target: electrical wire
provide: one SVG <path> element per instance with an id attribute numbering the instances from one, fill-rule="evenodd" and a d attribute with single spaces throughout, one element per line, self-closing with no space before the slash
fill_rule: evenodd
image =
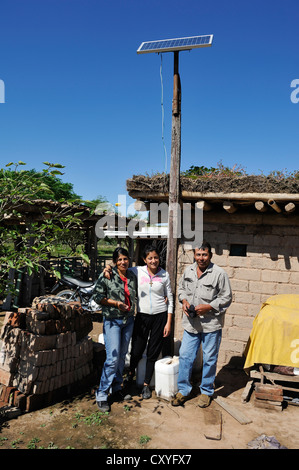
<path id="1" fill-rule="evenodd" d="M 161 56 L 160 72 L 161 88 L 161 102 L 162 120 L 162 140 L 164 149 L 165 163 L 165 174 L 167 174 L 167 151 L 164 138 L 164 112 L 163 93 L 163 84 L 162 65 L 162 54 L 160 54 Z"/>

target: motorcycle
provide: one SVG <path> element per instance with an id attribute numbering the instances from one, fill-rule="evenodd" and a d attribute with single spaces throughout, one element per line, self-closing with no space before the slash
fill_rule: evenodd
<path id="1" fill-rule="evenodd" d="M 79 279 L 68 276 L 62 276 L 55 284 L 51 290 L 51 294 L 53 294 L 57 297 L 63 298 L 69 300 L 79 301 L 81 304 L 83 309 L 92 312 L 99 312 L 102 310 L 101 306 L 96 303 L 92 298 L 94 291 L 96 283 L 82 281 Z"/>

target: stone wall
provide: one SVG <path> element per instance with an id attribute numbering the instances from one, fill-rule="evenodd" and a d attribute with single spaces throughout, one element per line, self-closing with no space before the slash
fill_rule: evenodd
<path id="1" fill-rule="evenodd" d="M 219 358 L 218 367 L 229 365 L 236 367 L 242 367 L 244 358 L 243 354 L 250 334 L 254 318 L 258 313 L 263 302 L 272 295 L 285 294 L 299 294 L 299 216 L 287 217 L 279 214 L 275 215 L 248 214 L 244 213 L 236 214 L 213 213 L 204 214 L 203 237 L 211 243 L 213 254 L 213 262 L 219 265 L 226 271 L 230 278 L 233 294 L 233 301 L 226 314 L 225 324 Z M 193 252 L 187 242 L 182 241 L 178 255 L 178 280 L 187 265 L 193 262 Z M 175 337 L 181 339 L 182 335 L 181 321 L 182 309 L 176 300 Z M 231 251 L 235 245 L 245 245 L 246 256 L 232 256 Z"/>

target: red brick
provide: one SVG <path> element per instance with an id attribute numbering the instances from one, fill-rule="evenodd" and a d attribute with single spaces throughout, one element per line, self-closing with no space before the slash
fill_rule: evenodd
<path id="1" fill-rule="evenodd" d="M 255 396 L 257 399 L 274 401 L 281 402 L 283 401 L 283 391 L 282 387 L 277 385 L 263 384 L 256 384 L 255 391 Z"/>
<path id="2" fill-rule="evenodd" d="M 45 322 L 45 334 L 48 335 L 55 335 L 57 333 L 56 326 L 56 321 L 54 319 L 50 319 Z"/>
<path id="3" fill-rule="evenodd" d="M 13 403 L 11 403 L 15 406 L 18 406 L 16 405 L 17 397 L 22 394 L 19 390 L 15 388 L 15 390 L 13 392 Z"/>
<path id="4" fill-rule="evenodd" d="M 275 401 L 266 400 L 255 398 L 254 402 L 254 406 L 255 406 L 259 408 L 269 409 L 275 411 L 282 411 L 282 403 Z"/>
<path id="5" fill-rule="evenodd" d="M 20 409 L 20 410 L 25 411 L 26 407 L 27 399 L 26 395 L 18 391 L 18 392 L 15 397 L 14 401 L 14 405 Z"/>
<path id="6" fill-rule="evenodd" d="M 6 388 L 7 388 L 5 385 L 1 384 L 0 387 L 0 401 L 2 401 L 4 396 L 6 392 Z"/>
<path id="7" fill-rule="evenodd" d="M 26 411 L 28 412 L 37 410 L 45 406 L 45 399 L 44 395 L 35 395 L 31 394 L 26 397 Z"/>
<path id="8" fill-rule="evenodd" d="M 7 386 L 12 386 L 13 381 L 14 377 L 14 375 L 7 371 L 4 371 L 4 370 L 0 368 L 0 383 Z"/>
<path id="9" fill-rule="evenodd" d="M 283 391 L 282 387 L 278 385 L 262 384 L 256 384 L 255 388 L 257 392 L 264 393 L 273 393 L 278 394 L 282 396 L 283 395 Z"/>
<path id="10" fill-rule="evenodd" d="M 9 398 L 12 392 L 13 393 L 17 390 L 16 387 L 14 387 L 10 386 L 6 388 L 6 390 L 5 394 L 2 399 L 7 403 L 9 403 Z"/>
<path id="11" fill-rule="evenodd" d="M 281 403 L 283 401 L 283 397 L 280 395 L 273 393 L 261 393 L 255 392 L 255 396 L 257 399 L 264 400 L 276 401 Z"/>
<path id="12" fill-rule="evenodd" d="M 26 313 L 23 311 L 17 311 L 19 312 L 15 312 L 10 315 L 8 323 L 13 327 L 25 328 L 26 326 Z"/>

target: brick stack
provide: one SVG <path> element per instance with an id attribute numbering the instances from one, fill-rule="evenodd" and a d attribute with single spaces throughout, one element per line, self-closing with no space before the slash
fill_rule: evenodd
<path id="1" fill-rule="evenodd" d="M 31 408 L 27 405 L 32 402 L 32 395 L 39 395 L 48 398 L 50 392 L 64 389 L 81 381 L 93 373 L 93 340 L 87 335 L 92 329 L 91 315 L 83 310 L 79 302 L 70 302 L 66 300 L 53 297 L 40 297 L 33 300 L 32 308 L 19 308 L 17 312 L 7 312 L 4 321 L 1 333 L 2 344 L 0 356 L 0 384 L 2 384 L 2 400 L 8 389 L 11 395 L 19 397 L 18 401 L 20 405 L 21 394 L 26 396 L 26 412 Z M 12 405 L 19 406 L 14 401 Z"/>
<path id="2" fill-rule="evenodd" d="M 255 397 L 254 404 L 256 407 L 274 410 L 275 411 L 282 411 L 283 405 L 283 391 L 282 387 L 278 385 L 266 384 L 255 384 Z"/>

